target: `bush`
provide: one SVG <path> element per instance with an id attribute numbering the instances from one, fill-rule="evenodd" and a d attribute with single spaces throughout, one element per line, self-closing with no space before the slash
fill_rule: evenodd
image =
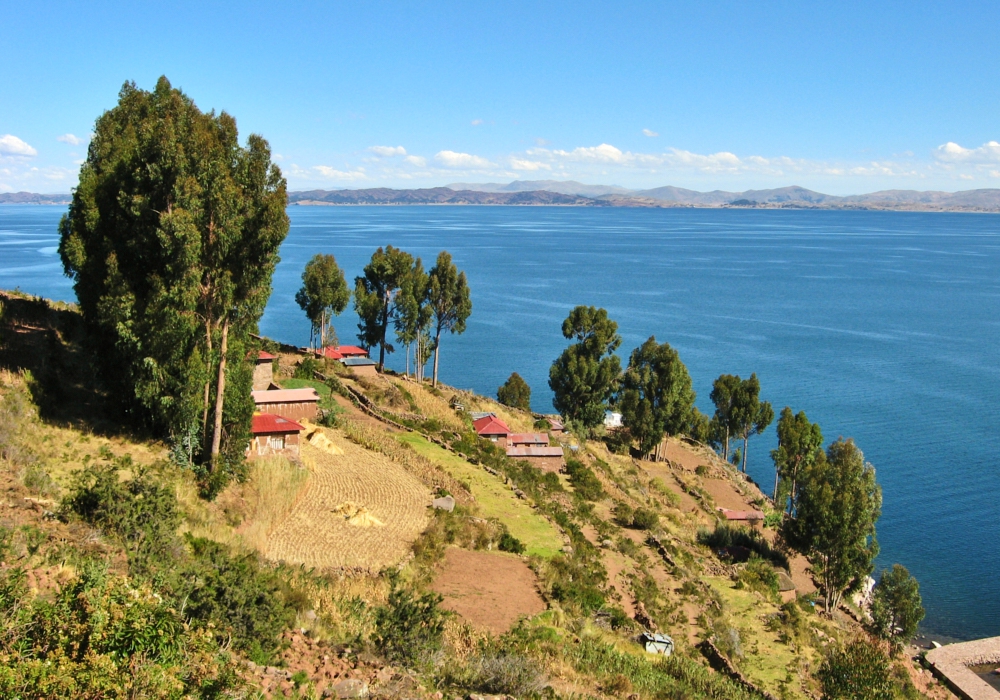
<path id="1" fill-rule="evenodd" d="M 723 549 L 736 546 L 743 547 L 774 564 L 787 569 L 788 565 L 787 557 L 779 551 L 773 549 L 760 533 L 756 531 L 723 523 L 718 523 L 713 531 L 699 529 L 697 536 L 698 542 L 715 550 Z"/>
<path id="2" fill-rule="evenodd" d="M 745 588 L 762 593 L 771 598 L 777 598 L 779 591 L 779 580 L 777 574 L 769 562 L 756 556 L 752 556 L 750 560 L 737 572 L 737 588 Z"/>
<path id="3" fill-rule="evenodd" d="M 864 640 L 859 639 L 833 651 L 825 660 L 818 674 L 823 690 L 823 700 L 891 700 L 895 697 L 894 684 L 891 678 L 890 660 L 878 647 Z"/>
<path id="4" fill-rule="evenodd" d="M 651 530 L 657 527 L 659 523 L 659 517 L 657 513 L 650 509 L 640 507 L 635 510 L 633 514 L 631 526 L 636 529 L 643 530 Z"/>
<path id="5" fill-rule="evenodd" d="M 498 388 L 497 393 L 498 400 L 501 404 L 528 412 L 530 410 L 530 399 L 531 391 L 529 386 L 519 374 L 514 371 L 504 384 Z"/>
<path id="6" fill-rule="evenodd" d="M 518 539 L 505 530 L 498 541 L 498 550 L 518 554 L 523 554 L 526 550 L 525 545 Z"/>
<path id="7" fill-rule="evenodd" d="M 412 590 L 401 585 L 397 574 L 391 580 L 391 588 L 387 605 L 377 608 L 375 616 L 375 631 L 373 639 L 378 650 L 390 661 L 411 665 L 423 660 L 441 647 L 446 615 L 438 606 L 443 599 L 438 594 L 428 593 L 418 595 Z"/>
<path id="8" fill-rule="evenodd" d="M 571 458 L 566 461 L 566 470 L 569 480 L 575 491 L 582 498 L 589 501 L 599 501 L 605 494 L 601 483 L 592 470 L 577 459 Z"/>
<path id="9" fill-rule="evenodd" d="M 543 689 L 546 683 L 541 664 L 529 657 L 505 651 L 483 653 L 473 658 L 457 673 L 451 674 L 446 680 L 452 684 L 483 693 L 521 697 L 530 697 Z"/>
<path id="10" fill-rule="evenodd" d="M 296 367 L 293 376 L 300 379 L 315 379 L 315 373 L 322 371 L 322 364 L 316 359 L 309 356 L 305 356 Z"/>

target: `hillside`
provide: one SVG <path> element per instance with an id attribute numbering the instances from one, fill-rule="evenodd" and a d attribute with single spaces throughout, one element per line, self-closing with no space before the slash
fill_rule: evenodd
<path id="1" fill-rule="evenodd" d="M 745 527 L 723 545 L 717 508 L 770 510 L 759 489 L 706 447 L 673 437 L 664 442 L 661 461 L 640 460 L 610 441 L 552 435 L 574 457 L 558 475 L 515 461 L 471 431 L 471 412 L 494 412 L 516 431 L 538 430 L 535 416 L 447 386 L 434 387 L 390 374 L 359 380 L 332 362 L 311 378 L 302 376 L 302 355 L 274 342 L 276 381 L 286 387 L 315 386 L 322 396 L 323 419 L 307 426 L 300 460 L 260 459 L 211 503 L 198 496 L 195 473 L 171 460 L 168 446 L 123 425 L 92 371 L 75 309 L 4 292 L 0 297 L 0 697 L 27 686 L 47 689 L 29 697 L 341 697 L 458 698 L 473 693 L 552 698 L 814 698 L 820 695 L 815 673 L 828 650 L 860 633 L 849 611 L 819 615 L 807 561 L 783 548 L 773 528 Z M 894 663 L 899 697 L 950 697 L 904 655 Z M 670 659 L 646 653 L 634 638 L 644 629 L 670 634 L 677 647 Z M 454 511 L 430 508 L 433 498 L 448 494 L 456 500 Z M 82 695 L 97 684 L 120 690 Z M 751 547 L 765 558 L 747 561 Z"/>
<path id="2" fill-rule="evenodd" d="M 398 190 L 383 188 L 348 190 L 290 192 L 288 198 L 290 204 L 386 205 L 420 204 L 481 205 L 554 205 L 593 206 L 598 203 L 585 197 L 545 191 L 511 192 L 482 192 L 467 190 L 456 191 L 445 187 L 428 189 Z"/>

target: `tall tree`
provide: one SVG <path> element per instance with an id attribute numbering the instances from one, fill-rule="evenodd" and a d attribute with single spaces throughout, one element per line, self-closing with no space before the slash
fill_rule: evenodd
<path id="1" fill-rule="evenodd" d="M 437 387 L 441 336 L 444 331 L 454 334 L 462 334 L 466 327 L 466 321 L 472 310 L 471 296 L 465 273 L 458 270 L 447 251 L 441 251 L 438 256 L 435 265 L 429 272 L 428 300 L 433 313 L 434 343 L 433 385 Z"/>
<path id="2" fill-rule="evenodd" d="M 805 413 L 801 411 L 797 414 L 793 414 L 791 408 L 786 406 L 782 411 L 777 425 L 778 447 L 770 453 L 776 469 L 774 502 L 777 507 L 779 499 L 779 487 L 784 484 L 781 498 L 782 508 L 792 515 L 791 506 L 794 502 L 797 482 L 799 474 L 814 461 L 821 449 L 823 438 L 819 425 L 809 421 Z"/>
<path id="3" fill-rule="evenodd" d="M 826 612 L 830 612 L 838 606 L 844 594 L 856 589 L 873 570 L 873 561 L 879 550 L 874 526 L 880 514 L 882 498 L 872 465 L 865 462 L 861 451 L 852 440 L 840 439 L 828 447 L 825 458 L 822 454 L 802 472 L 795 506 L 796 518 L 784 521 L 787 540 L 808 555 L 823 588 Z"/>
<path id="4" fill-rule="evenodd" d="M 287 233 L 286 186 L 265 139 L 252 134 L 241 147 L 235 121 L 229 114 L 202 113 L 189 97 L 161 77 L 152 93 L 128 83 L 121 89 L 118 105 L 98 118 L 70 209 L 60 224 L 60 253 L 66 274 L 72 278 L 83 315 L 98 349 L 100 368 L 126 411 L 137 420 L 170 437 L 186 459 L 218 459 L 224 452 L 228 464 L 242 461 L 253 407 L 247 385 L 252 374 L 246 357 L 269 294 L 279 246 Z"/>
<path id="5" fill-rule="evenodd" d="M 618 402 L 621 410 L 624 424 L 637 440 L 640 452 L 644 455 L 652 451 L 661 441 L 666 433 L 677 434 L 688 430 L 691 424 L 695 397 L 690 376 L 677 351 L 667 343 L 659 344 L 653 336 L 631 353 L 629 364 L 622 378 Z"/>
<path id="6" fill-rule="evenodd" d="M 734 395 L 731 410 L 731 415 L 736 434 L 743 439 L 742 462 L 742 471 L 746 473 L 748 439 L 763 432 L 773 422 L 774 412 L 770 402 L 760 401 L 760 385 L 756 375 L 752 374 L 749 379 L 741 381 L 739 387 Z"/>
<path id="7" fill-rule="evenodd" d="M 306 265 L 302 275 L 303 284 L 294 298 L 310 320 L 313 332 L 318 330 L 321 348 L 325 348 L 330 340 L 329 336 L 333 330 L 332 318 L 344 311 L 350 299 L 350 291 L 342 271 L 339 267 L 334 256 L 326 254 L 316 254 Z M 336 337 L 334 332 L 332 342 L 336 344 Z"/>
<path id="8" fill-rule="evenodd" d="M 888 641 L 894 653 L 898 653 L 902 646 L 915 636 L 919 624 L 925 614 L 917 580 L 901 564 L 894 564 L 891 569 L 883 571 L 874 589 L 872 597 L 870 630 L 877 636 Z"/>
<path id="9" fill-rule="evenodd" d="M 407 374 L 409 374 L 410 348 L 415 344 L 417 349 L 414 356 L 415 368 L 415 378 L 419 381 L 423 381 L 423 370 L 430 353 L 429 327 L 432 319 L 432 310 L 427 299 L 429 279 L 423 268 L 422 260 L 417 257 L 409 274 L 402 282 L 395 302 L 396 310 L 394 321 L 397 339 L 407 347 Z"/>
<path id="10" fill-rule="evenodd" d="M 513 372 L 503 385 L 498 388 L 497 393 L 498 401 L 502 404 L 526 411 L 530 411 L 530 399 L 531 391 L 529 385 L 517 372 Z"/>
<path id="11" fill-rule="evenodd" d="M 722 448 L 723 458 L 729 461 L 730 440 L 736 429 L 734 422 L 733 411 L 735 396 L 741 384 L 741 378 L 737 375 L 722 374 L 713 383 L 713 387 L 710 397 L 716 408 L 712 421 L 711 430 L 715 435 Z"/>
<path id="12" fill-rule="evenodd" d="M 554 394 L 553 405 L 566 419 L 580 422 L 587 430 L 602 424 L 608 401 L 615 392 L 621 372 L 620 360 L 614 353 L 621 343 L 621 338 L 617 333 L 617 323 L 608 318 L 606 309 L 592 307 L 578 306 L 572 310 L 562 326 L 562 333 L 566 339 L 578 341 L 565 349 L 550 368 L 549 385 Z"/>
<path id="13" fill-rule="evenodd" d="M 384 368 L 385 355 L 394 351 L 394 347 L 387 341 L 387 332 L 389 324 L 393 322 L 397 312 L 397 308 L 394 302 L 397 294 L 410 273 L 414 262 L 411 254 L 387 245 L 386 249 L 379 247 L 363 270 L 363 275 L 355 278 L 355 309 L 360 319 L 358 339 L 368 348 L 378 345 L 380 350 L 378 368 L 381 372 Z"/>

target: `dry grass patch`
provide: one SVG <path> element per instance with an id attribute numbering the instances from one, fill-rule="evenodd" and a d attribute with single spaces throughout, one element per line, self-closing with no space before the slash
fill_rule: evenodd
<path id="1" fill-rule="evenodd" d="M 399 562 L 409 554 L 411 545 L 428 524 L 427 508 L 431 499 L 431 491 L 404 467 L 386 456 L 365 449 L 330 431 L 324 431 L 328 439 L 342 451 L 342 456 L 319 451 L 307 443 L 301 446 L 303 457 L 309 467 L 309 475 L 304 490 L 288 516 L 270 530 L 264 551 L 269 559 L 323 569 L 346 567 L 376 571 Z M 335 510 L 349 502 L 364 508 L 371 517 L 383 523 L 383 527 L 357 527 Z"/>

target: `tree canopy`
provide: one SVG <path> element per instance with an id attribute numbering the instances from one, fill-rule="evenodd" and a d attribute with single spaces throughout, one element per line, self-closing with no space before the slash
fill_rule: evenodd
<path id="1" fill-rule="evenodd" d="M 915 636 L 918 626 L 925 614 L 917 580 L 901 564 L 894 564 L 891 569 L 883 571 L 874 589 L 870 609 L 871 615 L 870 630 L 877 636 L 888 641 L 894 652 L 898 652 L 902 646 Z"/>
<path id="2" fill-rule="evenodd" d="M 777 425 L 778 447 L 770 453 L 777 469 L 774 494 L 774 502 L 777 507 L 779 500 L 783 503 L 783 510 L 787 509 L 790 514 L 795 497 L 796 486 L 799 474 L 815 460 L 821 449 L 823 438 L 819 425 L 809 421 L 805 413 L 801 411 L 797 414 L 793 414 L 791 408 L 786 406 L 782 411 Z M 782 495 L 778 496 L 780 486 Z M 787 508 L 784 505 L 787 500 Z"/>
<path id="3" fill-rule="evenodd" d="M 821 453 L 801 474 L 800 485 L 794 506 L 796 517 L 785 522 L 786 538 L 810 557 L 824 593 L 826 611 L 836 609 L 845 593 L 855 590 L 872 571 L 874 559 L 879 550 L 874 526 L 881 512 L 882 493 L 875 479 L 875 471 L 852 440 L 840 439 L 829 446 L 825 455 Z"/>
<path id="4" fill-rule="evenodd" d="M 428 274 L 424 270 L 422 260 L 418 257 L 414 262 L 409 274 L 402 281 L 395 303 L 395 326 L 397 339 L 407 347 L 406 371 L 409 375 L 410 349 L 415 343 L 415 376 L 418 381 L 422 381 L 424 367 L 430 356 L 431 349 L 433 344 L 429 332 L 433 312 L 427 298 L 429 282 Z"/>
<path id="5" fill-rule="evenodd" d="M 441 251 L 438 256 L 435 264 L 429 272 L 429 282 L 427 292 L 427 298 L 433 315 L 434 335 L 434 348 L 433 385 L 437 387 L 441 336 L 444 331 L 454 334 L 460 334 L 465 331 L 467 318 L 471 315 L 472 305 L 470 293 L 465 273 L 458 270 L 448 251 Z"/>
<path id="6" fill-rule="evenodd" d="M 736 431 L 733 412 L 735 397 L 741 385 L 741 378 L 736 375 L 722 374 L 713 383 L 713 387 L 710 397 L 716 408 L 709 430 L 716 435 L 725 460 L 729 460 L 730 439 Z"/>
<path id="7" fill-rule="evenodd" d="M 338 343 L 332 324 L 332 317 L 343 312 L 350 300 L 350 290 L 344 276 L 333 255 L 316 254 L 306 265 L 302 275 L 303 284 L 294 298 L 310 320 L 313 333 L 318 332 L 321 348 Z"/>
<path id="8" fill-rule="evenodd" d="M 735 434 L 743 439 L 742 462 L 742 471 L 746 473 L 748 439 L 763 432 L 774 419 L 774 413 L 770 403 L 759 399 L 760 385 L 755 373 L 749 379 L 741 381 L 737 390 L 733 396 L 730 415 Z"/>
<path id="9" fill-rule="evenodd" d="M 204 113 L 164 77 L 150 93 L 126 82 L 116 106 L 99 117 L 69 210 L 60 223 L 60 253 L 66 274 L 74 279 L 74 288 L 96 349 L 100 370 L 128 415 L 174 441 L 176 454 L 187 461 L 224 456 L 229 464 L 242 463 L 253 407 L 249 391 L 252 375 L 250 363 L 251 339 L 271 291 L 271 279 L 289 223 L 285 213 L 286 184 L 263 137 L 252 135 L 240 146 L 235 119 L 226 113 Z"/>
<path id="10" fill-rule="evenodd" d="M 690 429 L 695 397 L 690 376 L 677 351 L 667 343 L 659 344 L 653 336 L 631 353 L 629 364 L 622 378 L 619 402 L 624 424 L 638 443 L 641 454 L 650 453 L 666 434 L 677 434 Z"/>
<path id="11" fill-rule="evenodd" d="M 581 423 L 584 428 L 592 428 L 602 424 L 608 401 L 615 392 L 621 372 L 620 359 L 612 353 L 620 346 L 621 338 L 617 333 L 617 323 L 608 318 L 606 310 L 593 307 L 576 306 L 561 326 L 565 338 L 578 341 L 565 349 L 550 368 L 549 385 L 554 394 L 553 405 L 566 419 Z"/>
<path id="12" fill-rule="evenodd" d="M 526 411 L 530 411 L 530 399 L 531 391 L 529 385 L 517 372 L 513 372 L 503 385 L 498 388 L 497 393 L 498 401 L 502 404 Z"/>
<path id="13" fill-rule="evenodd" d="M 355 309 L 360 320 L 358 338 L 365 347 L 379 346 L 378 371 L 384 370 L 385 354 L 394 352 L 394 347 L 387 341 L 387 329 L 397 316 L 396 296 L 411 271 L 414 261 L 411 255 L 390 245 L 376 250 L 370 261 L 363 270 L 363 275 L 355 278 Z"/>

